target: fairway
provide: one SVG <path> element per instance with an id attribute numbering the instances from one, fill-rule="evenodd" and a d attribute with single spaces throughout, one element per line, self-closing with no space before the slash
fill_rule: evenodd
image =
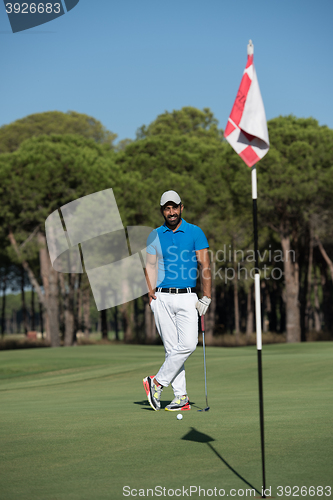
<path id="1" fill-rule="evenodd" d="M 200 346 L 186 363 L 188 394 L 193 405 L 191 411 L 184 412 L 181 422 L 176 419 L 177 412 L 153 411 L 147 403 L 142 381 L 143 376 L 156 374 L 165 353 L 161 346 L 105 345 L 47 349 L 32 349 L 0 352 L 0 387 L 1 395 L 0 426 L 1 438 L 0 499 L 8 500 L 99 500 L 141 497 L 186 497 L 197 498 L 218 497 L 225 491 L 225 497 L 250 497 L 250 489 L 262 490 L 257 367 L 256 347 L 228 348 L 207 348 L 207 375 L 209 412 L 198 412 L 205 404 L 203 352 Z M 316 498 L 333 496 L 328 487 L 332 487 L 333 444 L 332 433 L 333 372 L 332 367 L 333 343 L 319 343 L 267 345 L 263 349 L 263 370 L 266 458 L 266 484 L 274 498 L 288 498 L 288 486 L 292 488 L 290 497 Z M 170 387 L 162 392 L 162 408 L 174 398 Z"/>

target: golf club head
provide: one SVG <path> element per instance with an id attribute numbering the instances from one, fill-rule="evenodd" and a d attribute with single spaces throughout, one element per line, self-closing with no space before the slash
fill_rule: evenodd
<path id="1" fill-rule="evenodd" d="M 198 412 L 209 411 L 210 407 L 206 407 L 206 408 L 198 410 L 197 409 Z"/>

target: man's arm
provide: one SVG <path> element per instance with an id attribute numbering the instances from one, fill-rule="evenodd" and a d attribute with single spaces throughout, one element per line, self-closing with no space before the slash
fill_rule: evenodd
<path id="1" fill-rule="evenodd" d="M 209 254 L 207 248 L 200 250 L 196 251 L 196 255 L 200 266 L 201 272 L 201 280 L 203 292 L 203 297 L 197 301 L 196 307 L 200 316 L 205 315 L 209 306 L 211 302 L 211 286 L 212 280 L 211 275 Z"/>
<path id="2" fill-rule="evenodd" d="M 203 296 L 205 296 L 211 299 L 211 292 L 212 282 L 210 264 L 210 260 L 208 250 L 207 248 L 196 251 L 196 256 L 200 266 L 200 273 L 203 292 Z"/>
<path id="3" fill-rule="evenodd" d="M 146 278 L 148 286 L 149 291 L 148 293 L 149 301 L 149 305 L 153 299 L 156 299 L 155 290 L 156 292 L 157 272 L 157 259 L 156 255 L 148 254 L 150 253 L 146 252 Z"/>

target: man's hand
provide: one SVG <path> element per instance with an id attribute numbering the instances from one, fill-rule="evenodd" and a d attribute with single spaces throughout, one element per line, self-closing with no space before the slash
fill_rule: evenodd
<path id="1" fill-rule="evenodd" d="M 200 316 L 205 315 L 209 306 L 211 302 L 211 299 L 206 296 L 203 296 L 201 299 L 200 298 L 196 304 L 196 308 L 198 311 Z"/>
<path id="2" fill-rule="evenodd" d="M 156 296 L 154 291 L 149 291 L 148 294 L 149 301 L 149 305 L 150 305 L 152 300 L 156 300 L 157 297 Z"/>
<path id="3" fill-rule="evenodd" d="M 149 292 L 148 290 L 149 305 L 150 305 L 152 300 L 156 300 L 156 294 L 155 296 L 156 288 L 155 290 L 156 285 L 157 271 L 156 266 L 157 268 L 157 260 L 156 255 L 152 255 L 148 253 L 146 255 L 146 267 L 145 271 L 146 279 L 148 287 Z"/>

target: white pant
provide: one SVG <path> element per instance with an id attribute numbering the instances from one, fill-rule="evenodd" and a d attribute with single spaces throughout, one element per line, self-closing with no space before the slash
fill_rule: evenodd
<path id="1" fill-rule="evenodd" d="M 165 350 L 165 361 L 156 375 L 157 381 L 166 388 L 171 383 L 175 396 L 181 396 L 187 394 L 186 389 L 185 371 L 184 364 L 186 360 L 196 348 L 198 341 L 198 315 L 195 306 L 198 300 L 197 293 L 172 294 L 160 292 L 156 292 L 157 299 L 151 301 L 151 308 L 154 314 L 155 322 L 160 336 L 163 342 Z"/>

